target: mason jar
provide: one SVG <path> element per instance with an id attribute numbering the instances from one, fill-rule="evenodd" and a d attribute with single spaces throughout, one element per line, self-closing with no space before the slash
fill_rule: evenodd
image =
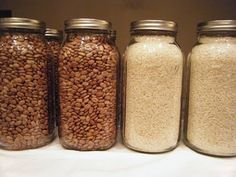
<path id="1" fill-rule="evenodd" d="M 0 97 L 0 113 L 1 117 L 0 122 L 0 147 L 4 149 L 13 150 L 19 150 L 35 148 L 42 146 L 53 140 L 54 134 L 54 120 L 48 116 L 48 108 L 47 67 L 48 60 L 49 60 L 46 43 L 44 37 L 45 27 L 45 23 L 40 21 L 24 18 L 1 18 L 0 21 Z"/>
<path id="2" fill-rule="evenodd" d="M 84 18 L 78 18 L 65 21 L 65 29 L 67 36 L 59 55 L 59 86 L 60 103 L 61 117 L 59 123 L 59 132 L 60 140 L 63 146 L 69 149 L 73 149 L 86 151 L 91 150 L 104 150 L 109 148 L 115 143 L 116 137 L 116 132 L 117 86 L 118 54 L 116 48 L 109 41 L 109 32 L 111 29 L 111 23 L 103 20 Z"/>
<path id="3" fill-rule="evenodd" d="M 113 45 L 116 50 L 117 50 L 118 56 L 118 70 L 117 75 L 118 73 L 117 82 L 117 90 L 118 88 L 117 95 L 117 132 L 118 130 L 117 134 L 119 135 L 120 133 L 121 124 L 122 116 L 122 58 L 120 54 L 119 50 L 116 43 L 116 30 L 112 29 L 110 32 L 109 37 L 111 45 Z M 120 137 L 121 136 L 118 136 L 117 135 L 118 140 Z"/>
<path id="4" fill-rule="evenodd" d="M 112 29 L 110 31 L 109 38 L 111 42 L 112 43 L 114 44 L 112 45 L 116 45 L 116 30 Z"/>
<path id="5" fill-rule="evenodd" d="M 124 94 L 124 103 L 123 138 L 123 142 L 127 147 L 137 151 L 151 153 L 158 153 L 172 150 L 176 147 L 179 139 L 180 125 L 181 96 L 182 84 L 183 56 L 181 50 L 176 42 L 177 24 L 171 21 L 155 20 L 140 20 L 131 23 L 131 40 L 124 54 Z"/>
<path id="6" fill-rule="evenodd" d="M 51 97 L 52 97 L 50 102 L 52 109 L 52 113 L 51 114 L 56 121 L 58 125 L 59 113 L 60 113 L 59 106 L 58 84 L 58 59 L 59 53 L 61 46 L 63 38 L 63 32 L 60 30 L 50 28 L 46 28 L 45 36 L 49 49 L 51 53 L 51 58 L 52 63 L 50 64 L 48 68 L 48 72 L 50 73 L 50 79 L 49 77 L 50 83 L 50 87 Z"/>
<path id="7" fill-rule="evenodd" d="M 236 20 L 217 20 L 215 21 L 211 21 L 199 23 L 197 27 L 198 37 L 198 42 L 193 48 L 189 56 L 189 100 L 188 119 L 186 120 L 185 131 L 185 141 L 188 146 L 197 151 L 206 154 L 217 156 L 236 156 L 236 111 L 235 107 L 236 103 L 236 53 Z"/>
<path id="8" fill-rule="evenodd" d="M 63 32 L 61 30 L 49 28 L 46 28 L 45 35 L 45 36 L 47 43 L 52 51 L 54 57 L 57 59 L 59 54 L 62 43 L 63 37 Z"/>

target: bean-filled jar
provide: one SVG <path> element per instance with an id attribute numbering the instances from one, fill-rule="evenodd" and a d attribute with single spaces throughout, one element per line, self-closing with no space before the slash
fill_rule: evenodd
<path id="1" fill-rule="evenodd" d="M 118 73 L 117 82 L 117 90 L 118 88 L 117 93 L 117 129 L 119 134 L 120 132 L 119 133 L 120 128 L 122 115 L 122 110 L 121 112 L 122 108 L 122 62 L 119 50 L 116 43 L 116 30 L 113 29 L 111 30 L 110 31 L 109 37 L 111 45 L 117 50 L 118 56 L 118 70 L 117 75 Z M 116 137 L 119 138 L 119 137 L 120 136 Z"/>
<path id="2" fill-rule="evenodd" d="M 84 18 L 79 18 L 77 19 L 67 20 L 65 23 L 65 30 L 67 34 L 67 37 L 59 55 L 59 86 L 60 103 L 61 117 L 59 123 L 59 134 L 62 145 L 67 148 L 86 151 L 89 150 L 104 150 L 109 148 L 115 143 L 116 135 L 116 98 L 117 90 L 116 86 L 117 82 L 117 76 L 118 54 L 114 46 L 109 41 L 109 32 L 111 28 L 111 23 L 103 20 Z"/>
<path id="3" fill-rule="evenodd" d="M 52 108 L 52 113 L 51 113 L 54 119 L 58 122 L 59 112 L 59 104 L 58 85 L 58 59 L 59 53 L 61 46 L 63 38 L 63 32 L 60 30 L 50 28 L 46 28 L 45 37 L 50 51 L 52 56 L 51 57 L 51 62 L 48 68 L 49 77 L 50 85 L 49 92 L 50 90 L 52 99 L 51 97 L 50 103 Z"/>
<path id="4" fill-rule="evenodd" d="M 59 54 L 63 38 L 63 32 L 60 30 L 50 28 L 46 28 L 45 35 L 45 36 L 47 43 L 52 51 L 54 57 L 57 59 Z"/>
<path id="5" fill-rule="evenodd" d="M 111 42 L 112 43 L 114 44 L 112 45 L 116 45 L 116 30 L 112 29 L 110 31 L 109 38 Z"/>
<path id="6" fill-rule="evenodd" d="M 177 24 L 171 21 L 153 20 L 139 20 L 131 23 L 131 41 L 126 50 L 124 56 L 124 86 L 125 90 L 124 99 L 125 104 L 124 107 L 123 134 L 123 141 L 126 146 L 134 150 L 149 153 L 158 153 L 172 150 L 176 147 L 179 139 L 180 118 L 181 100 L 182 81 L 183 59 L 182 53 L 176 42 Z"/>
<path id="7" fill-rule="evenodd" d="M 0 147 L 9 150 L 20 150 L 40 147 L 52 141 L 54 134 L 54 120 L 49 118 L 48 113 L 47 69 L 47 64 L 49 60 L 46 43 L 44 37 L 45 27 L 45 23 L 37 20 L 22 18 L 1 18 L 0 21 L 0 109 Z"/>
<path id="8" fill-rule="evenodd" d="M 236 20 L 217 20 L 215 21 L 211 21 L 199 23 L 197 28 L 198 34 L 198 42 L 192 50 L 189 56 L 189 64 L 190 68 L 189 75 L 189 101 L 188 118 L 186 122 L 185 133 L 185 140 L 186 144 L 196 151 L 210 155 L 221 156 L 236 156 L 236 111 L 235 107 L 236 103 L 236 36 Z"/>

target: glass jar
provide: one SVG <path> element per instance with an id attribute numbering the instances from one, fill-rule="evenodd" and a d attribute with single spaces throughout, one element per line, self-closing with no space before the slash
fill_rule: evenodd
<path id="1" fill-rule="evenodd" d="M 109 38 L 112 44 L 115 45 L 116 45 L 116 30 L 112 30 L 114 29 L 110 30 Z"/>
<path id="2" fill-rule="evenodd" d="M 46 28 L 45 37 L 48 44 L 53 53 L 53 56 L 57 59 L 59 54 L 63 38 L 63 32 L 60 30 L 50 28 Z"/>
<path id="3" fill-rule="evenodd" d="M 116 98 L 117 90 L 116 86 L 117 82 L 117 77 L 118 54 L 114 46 L 109 43 L 109 31 L 111 28 L 111 23 L 103 20 L 84 18 L 80 18 L 76 19 L 68 20 L 65 23 L 65 29 L 67 36 L 59 56 L 59 88 L 61 117 L 59 123 L 59 134 L 62 145 L 69 149 L 81 150 L 85 151 L 92 150 L 104 150 L 109 148 L 115 143 L 116 137 Z"/>
<path id="4" fill-rule="evenodd" d="M 171 21 L 153 20 L 139 20 L 131 23 L 131 41 L 126 49 L 124 56 L 124 88 L 125 92 L 124 97 L 125 106 L 124 107 L 123 134 L 123 140 L 125 145 L 130 148 L 137 151 L 151 153 L 158 153 L 172 150 L 176 147 L 179 139 L 180 121 L 181 98 L 182 82 L 183 58 L 182 52 L 176 42 L 177 24 Z"/>
<path id="5" fill-rule="evenodd" d="M 200 23 L 198 25 L 198 42 L 192 50 L 189 56 L 190 60 L 189 67 L 190 65 L 189 76 L 189 101 L 188 118 L 186 122 L 185 133 L 185 141 L 188 146 L 197 151 L 203 153 L 216 156 L 236 156 L 236 111 L 235 107 L 236 103 L 236 93 L 235 95 L 236 86 L 236 21 L 232 20 L 217 20 L 215 21 L 211 21 Z"/>
<path id="6" fill-rule="evenodd" d="M 113 45 L 113 46 L 117 52 L 118 54 L 118 70 L 117 75 L 118 73 L 117 82 L 117 90 L 118 88 L 117 95 L 117 126 L 118 134 L 117 132 L 118 136 L 120 133 L 121 122 L 122 116 L 122 85 L 122 58 L 121 58 L 119 50 L 116 44 L 116 30 L 113 30 L 113 28 L 110 32 L 109 37 L 111 45 Z M 119 135 L 117 138 L 120 138 Z"/>
<path id="7" fill-rule="evenodd" d="M 47 63 L 49 59 L 45 39 L 44 40 L 45 23 L 35 20 L 23 18 L 1 18 L 0 21 L 0 88 L 0 113 L 1 117 L 0 122 L 0 147 L 9 150 L 19 150 L 35 148 L 42 146 L 53 140 L 54 134 L 54 121 L 48 117 L 48 109 L 47 70 Z"/>
<path id="8" fill-rule="evenodd" d="M 45 37 L 50 50 L 52 55 L 52 62 L 48 69 L 48 71 L 50 74 L 50 82 L 51 89 L 50 91 L 52 96 L 51 101 L 52 113 L 51 113 L 57 124 L 58 124 L 59 114 L 60 113 L 59 106 L 58 84 L 58 57 L 62 42 L 63 38 L 63 32 L 60 30 L 55 29 L 47 28 L 45 33 Z"/>

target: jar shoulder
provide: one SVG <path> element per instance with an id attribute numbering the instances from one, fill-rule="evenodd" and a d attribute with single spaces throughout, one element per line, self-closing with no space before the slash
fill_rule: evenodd
<path id="1" fill-rule="evenodd" d="M 113 45 L 107 41 L 102 41 L 94 40 L 92 41 L 88 40 L 84 40 L 76 39 L 76 38 L 72 40 L 67 40 L 62 44 L 60 52 L 61 54 L 65 53 L 69 54 L 72 53 L 76 55 L 85 55 L 88 57 L 92 56 L 95 53 L 100 54 L 98 53 L 102 54 L 102 53 L 110 56 L 111 54 L 112 56 L 114 55 L 118 57 L 119 56 L 119 52 L 116 46 L 114 45 Z"/>
<path id="2" fill-rule="evenodd" d="M 235 58 L 236 61 L 236 43 L 229 43 L 221 42 L 217 42 L 215 43 L 198 43 L 194 46 L 189 54 L 189 57 L 191 60 L 201 58 L 207 58 L 208 60 L 212 58 L 213 59 L 221 59 L 226 57 L 227 58 Z"/>
<path id="3" fill-rule="evenodd" d="M 24 33 L 1 33 L 0 36 L 0 51 L 4 51 L 7 50 L 15 55 L 16 55 L 19 53 L 23 55 L 32 54 L 36 54 L 40 53 L 41 55 L 47 53 L 47 44 L 43 36 L 43 35 L 38 34 Z"/>
<path id="4" fill-rule="evenodd" d="M 124 55 L 125 58 L 127 58 L 131 57 L 135 55 L 140 56 L 145 56 L 150 57 L 148 56 L 158 57 L 156 58 L 160 57 L 167 56 L 171 58 L 176 58 L 182 60 L 183 58 L 183 54 L 180 48 L 177 43 L 173 43 L 161 42 L 154 41 L 156 42 L 134 42 L 129 44 L 126 48 Z"/>

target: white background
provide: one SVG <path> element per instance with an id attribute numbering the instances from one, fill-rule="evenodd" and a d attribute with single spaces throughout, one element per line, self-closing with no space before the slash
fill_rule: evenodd
<path id="1" fill-rule="evenodd" d="M 236 177 L 236 158 L 219 158 L 198 154 L 182 144 L 180 144 L 175 150 L 168 153 L 158 154 L 145 154 L 132 151 L 124 147 L 121 143 L 117 143 L 114 147 L 107 151 L 81 152 L 62 148 L 57 139 L 52 143 L 44 147 L 38 149 L 21 151 L 12 151 L 0 150 L 0 177 Z"/>

